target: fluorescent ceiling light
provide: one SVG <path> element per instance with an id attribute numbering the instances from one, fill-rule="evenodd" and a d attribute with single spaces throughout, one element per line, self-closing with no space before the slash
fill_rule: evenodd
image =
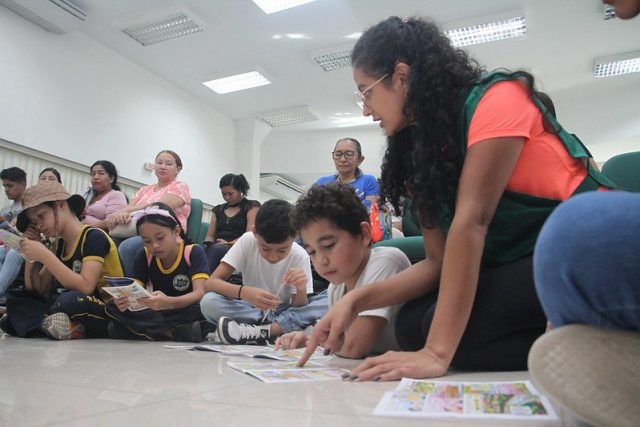
<path id="1" fill-rule="evenodd" d="M 635 51 L 624 54 L 598 58 L 595 60 L 594 69 L 594 77 L 608 77 L 640 72 L 640 51 Z"/>
<path id="2" fill-rule="evenodd" d="M 453 29 L 444 32 L 449 39 L 454 47 L 461 47 L 484 43 L 513 38 L 523 37 L 527 35 L 527 31 L 526 22 L 524 16 L 502 19 L 491 22 Z"/>
<path id="3" fill-rule="evenodd" d="M 346 36 L 345 37 L 345 38 L 350 39 L 359 39 L 362 35 L 364 33 L 360 32 L 355 32 L 357 33 L 352 33 Z"/>
<path id="4" fill-rule="evenodd" d="M 613 6 L 609 5 L 603 5 L 603 16 L 604 20 L 608 20 L 616 18 L 615 12 L 615 8 Z"/>
<path id="5" fill-rule="evenodd" d="M 300 107 L 294 107 L 286 109 L 272 111 L 263 113 L 257 116 L 257 118 L 267 123 L 272 127 L 278 127 L 287 126 L 300 123 L 315 121 L 319 119 L 307 106 L 302 106 Z"/>
<path id="6" fill-rule="evenodd" d="M 351 50 L 346 50 L 342 51 L 329 53 L 313 57 L 313 60 L 326 72 L 347 68 L 351 67 Z"/>
<path id="7" fill-rule="evenodd" d="M 142 45 L 146 46 L 171 39 L 177 38 L 202 31 L 204 29 L 183 12 L 178 12 L 167 16 L 127 27 L 121 30 Z"/>
<path id="8" fill-rule="evenodd" d="M 284 10 L 302 5 L 309 3 L 316 0 L 253 0 L 254 3 L 267 14 L 270 14 Z"/>
<path id="9" fill-rule="evenodd" d="M 271 82 L 263 75 L 257 71 L 251 71 L 245 73 L 224 77 L 203 82 L 204 85 L 219 94 L 223 94 L 271 84 Z"/>

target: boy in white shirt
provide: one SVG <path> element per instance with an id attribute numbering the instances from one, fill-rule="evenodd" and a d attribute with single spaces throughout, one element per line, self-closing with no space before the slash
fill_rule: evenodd
<path id="1" fill-rule="evenodd" d="M 324 315 L 327 310 L 326 292 L 308 299 L 308 295 L 314 292 L 309 257 L 304 249 L 294 242 L 296 233 L 289 218 L 293 206 L 284 200 L 268 200 L 259 210 L 255 220 L 255 231 L 246 233 L 240 237 L 227 253 L 206 284 L 207 293 L 200 302 L 201 310 L 206 319 L 217 326 L 216 334 L 222 342 L 228 344 L 264 343 L 284 333 L 303 329 Z M 236 269 L 242 273 L 242 283 L 240 286 L 226 282 Z"/>
<path id="2" fill-rule="evenodd" d="M 391 247 L 381 247 L 371 248 L 371 227 L 367 211 L 351 187 L 338 182 L 312 187 L 307 194 L 297 201 L 293 216 L 294 225 L 301 233 L 306 251 L 310 256 L 316 271 L 330 282 L 328 293 L 329 307 L 336 303 L 343 295 L 357 287 L 366 286 L 394 275 L 410 266 L 410 261 L 401 250 Z M 361 312 L 345 334 L 344 343 L 339 355 L 351 358 L 361 358 L 370 353 L 380 353 L 390 350 L 399 350 L 394 331 L 394 322 L 399 306 L 393 306 Z M 293 332 L 279 337 L 275 347 L 289 349 L 304 346 L 308 337 L 302 332 Z"/>

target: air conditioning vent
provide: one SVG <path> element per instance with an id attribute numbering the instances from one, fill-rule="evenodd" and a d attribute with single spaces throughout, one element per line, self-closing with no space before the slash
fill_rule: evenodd
<path id="1" fill-rule="evenodd" d="M 261 174 L 260 179 L 260 189 L 265 192 L 274 195 L 275 197 L 290 201 L 295 201 L 304 192 L 303 188 L 287 180 L 276 174 Z"/>

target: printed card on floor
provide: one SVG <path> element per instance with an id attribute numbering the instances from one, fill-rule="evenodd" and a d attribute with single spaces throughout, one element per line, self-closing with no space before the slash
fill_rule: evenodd
<path id="1" fill-rule="evenodd" d="M 520 420 L 531 419 L 558 419 L 547 398 L 540 395 L 529 381 L 513 382 L 454 382 L 419 380 L 404 378 L 394 391 L 385 393 L 374 411 L 374 415 L 387 416 L 487 418 L 516 419 Z"/>
<path id="2" fill-rule="evenodd" d="M 237 355 L 255 358 L 260 358 L 284 361 L 298 361 L 304 352 L 304 348 L 289 350 L 276 350 L 270 346 L 236 345 L 219 345 L 214 344 L 210 345 L 197 345 L 193 346 L 194 350 L 212 351 L 227 355 Z M 311 356 L 310 360 L 329 360 L 332 356 L 324 356 L 320 348 Z"/>
<path id="3" fill-rule="evenodd" d="M 245 373 L 248 371 L 259 370 L 282 369 L 302 369 L 325 368 L 327 365 L 311 361 L 307 362 L 303 368 L 299 368 L 296 366 L 297 362 L 273 361 L 255 361 L 237 362 L 227 361 L 227 365 L 233 369 Z"/>
<path id="4" fill-rule="evenodd" d="M 342 376 L 349 371 L 343 369 L 326 367 L 324 368 L 307 368 L 285 369 L 267 369 L 245 370 L 244 373 L 252 376 L 266 383 L 295 382 L 312 381 L 342 380 Z"/>

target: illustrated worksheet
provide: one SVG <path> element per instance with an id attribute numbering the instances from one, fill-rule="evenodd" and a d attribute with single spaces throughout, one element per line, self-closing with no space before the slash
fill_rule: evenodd
<path id="1" fill-rule="evenodd" d="M 232 356 L 242 356 L 254 358 L 259 358 L 283 361 L 297 362 L 304 353 L 304 348 L 288 350 L 276 350 L 271 346 L 241 345 L 209 344 L 202 344 L 187 347 L 183 346 L 165 346 L 169 348 L 180 349 L 188 349 L 206 351 L 210 351 Z M 323 356 L 322 349 L 318 349 L 310 358 L 312 361 L 327 360 L 331 359 L 331 356 Z"/>
<path id="2" fill-rule="evenodd" d="M 139 302 L 140 299 L 150 297 L 151 295 L 146 289 L 132 279 L 119 277 L 109 277 L 105 276 L 105 280 L 112 286 L 105 286 L 100 288 L 115 298 L 127 297 L 129 303 L 128 310 L 133 311 L 139 311 L 149 308 Z"/>
<path id="3" fill-rule="evenodd" d="M 484 418 L 517 419 L 558 419 L 548 400 L 537 392 L 529 381 L 511 382 L 453 382 L 420 380 L 403 378 L 395 390 L 384 394 L 374 411 L 374 415 L 387 416 Z"/>

